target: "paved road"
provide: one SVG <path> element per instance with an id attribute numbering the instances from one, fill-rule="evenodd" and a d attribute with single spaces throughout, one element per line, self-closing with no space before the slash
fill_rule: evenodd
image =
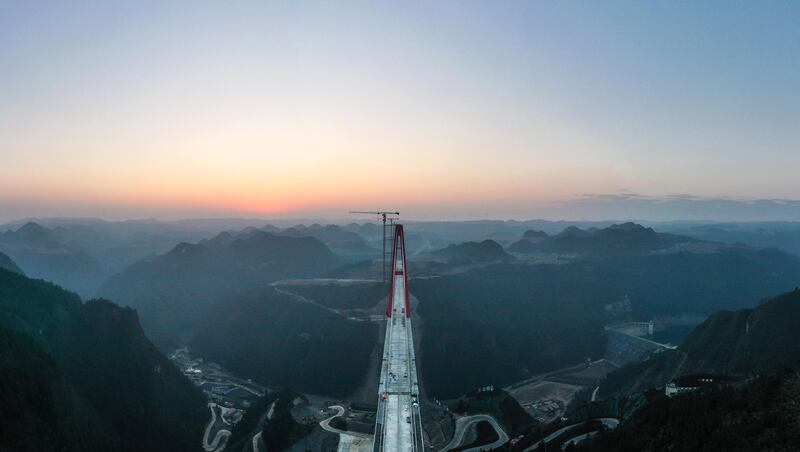
<path id="1" fill-rule="evenodd" d="M 274 412 L 275 402 L 272 402 L 266 412 L 261 415 L 258 420 L 256 424 L 257 433 L 255 433 L 251 439 L 252 452 L 261 452 L 266 449 L 261 437 L 261 426 L 263 426 L 266 421 L 272 418 Z M 251 452 L 251 449 L 246 446 L 242 447 L 242 452 Z"/>
<path id="2" fill-rule="evenodd" d="M 577 444 L 584 440 L 593 436 L 597 434 L 600 430 L 595 430 L 569 439 L 562 443 L 561 448 L 563 450 L 568 446 L 572 444 Z"/>
<path id="3" fill-rule="evenodd" d="M 552 433 L 533 445 L 525 449 L 526 452 L 535 450 L 541 446 L 552 441 L 561 435 L 576 427 L 584 424 L 586 422 L 581 422 L 567 426 L 566 426 Z M 602 422 L 607 427 L 612 429 L 617 427 L 619 423 L 619 420 L 615 418 L 599 418 L 597 419 L 592 419 Z"/>
<path id="4" fill-rule="evenodd" d="M 329 312 L 346 319 L 349 318 L 345 314 L 338 310 L 320 304 L 313 300 L 298 294 L 282 288 L 274 283 L 272 285 L 276 292 L 290 297 L 298 301 L 316 306 Z"/>
<path id="5" fill-rule="evenodd" d="M 262 432 L 258 432 L 257 434 L 253 436 L 252 441 L 253 452 L 261 452 L 260 445 L 261 447 L 261 438 Z"/>
<path id="6" fill-rule="evenodd" d="M 499 447 L 506 443 L 509 439 L 507 435 L 494 418 L 489 415 L 482 414 L 462 417 L 456 420 L 455 430 L 454 435 L 450 442 L 440 450 L 445 451 L 458 447 L 461 443 L 469 427 L 473 424 L 483 421 L 487 421 L 493 426 L 499 437 L 498 440 L 491 444 L 469 449 L 464 452 L 471 451 L 478 451 L 482 448 L 486 448 L 490 449 Z"/>
<path id="7" fill-rule="evenodd" d="M 324 430 L 342 435 L 347 435 L 362 438 L 372 438 L 373 435 L 368 434 L 364 433 L 340 430 L 330 426 L 330 421 L 335 418 L 343 415 L 345 411 L 344 407 L 337 405 L 333 405 L 335 406 L 328 407 L 334 409 L 337 413 L 330 417 L 323 420 L 319 423 Z"/>
<path id="8" fill-rule="evenodd" d="M 578 435 L 567 440 L 563 442 L 561 448 L 564 449 L 567 445 L 572 444 L 576 444 L 588 438 L 597 434 L 600 430 L 598 429 L 584 434 Z M 602 418 L 600 419 L 596 419 L 601 421 L 604 425 L 610 429 L 616 428 L 619 424 L 619 420 L 614 418 Z"/>
<path id="9" fill-rule="evenodd" d="M 205 430 L 205 433 L 203 439 L 203 447 L 206 452 L 219 452 L 224 449 L 228 438 L 231 434 L 231 431 L 226 429 L 219 429 L 215 435 L 213 440 L 209 441 L 210 432 L 217 422 L 217 416 L 215 408 L 217 405 L 213 402 L 208 404 L 208 406 L 211 411 L 212 417 Z"/>

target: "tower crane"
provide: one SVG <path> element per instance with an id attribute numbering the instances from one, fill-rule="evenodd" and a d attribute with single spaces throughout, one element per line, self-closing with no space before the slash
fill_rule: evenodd
<path id="1" fill-rule="evenodd" d="M 391 228 L 399 218 L 400 212 L 392 211 L 350 211 L 349 214 L 368 214 L 380 216 L 383 227 L 383 238 L 382 242 L 383 246 L 382 273 L 383 281 L 385 285 L 387 281 L 386 271 L 387 265 L 387 249 L 390 254 L 393 246 L 387 247 L 387 241 L 393 240 L 394 234 L 394 230 L 387 234 L 387 225 Z"/>

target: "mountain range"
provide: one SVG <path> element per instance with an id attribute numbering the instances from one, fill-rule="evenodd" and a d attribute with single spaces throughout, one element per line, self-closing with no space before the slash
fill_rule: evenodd
<path id="1" fill-rule="evenodd" d="M 601 452 L 614 451 L 717 450 L 743 451 L 758 450 L 795 451 L 800 441 L 800 335 L 795 324 L 800 315 L 800 288 L 761 302 L 756 308 L 717 312 L 693 330 L 677 349 L 660 353 L 643 362 L 629 364 L 607 376 L 600 388 L 601 396 L 625 397 L 630 394 L 648 390 L 648 401 L 616 429 L 603 433 L 572 450 Z M 693 375 L 726 375 L 736 382 L 671 397 L 664 395 L 663 387 L 667 382 L 688 378 Z"/>
<path id="2" fill-rule="evenodd" d="M 380 253 L 378 249 L 374 248 L 358 233 L 340 226 L 330 224 L 324 226 L 316 223 L 309 226 L 299 225 L 277 231 L 276 233 L 283 236 L 292 237 L 313 237 L 326 245 L 335 253 L 340 256 L 345 257 L 352 261 L 356 260 L 371 259 L 377 257 Z M 361 230 L 364 228 L 355 228 Z"/>
<path id="3" fill-rule="evenodd" d="M 101 279 L 101 267 L 98 261 L 85 252 L 72 246 L 65 240 L 66 230 L 62 228 L 50 229 L 29 221 L 14 231 L 10 230 L 0 234 L 0 251 L 6 254 L 28 275 L 50 281 L 68 287 L 85 295 L 90 294 L 94 289 L 98 279 Z"/>
<path id="4" fill-rule="evenodd" d="M 682 244 L 687 244 L 700 241 L 688 237 L 662 233 L 658 233 L 652 229 L 633 223 L 629 222 L 622 224 L 616 224 L 603 228 L 591 228 L 586 230 L 573 226 L 569 226 L 559 233 L 551 236 L 541 231 L 527 230 L 521 239 L 508 246 L 509 251 L 525 254 L 534 252 L 583 255 L 637 254 L 662 250 Z"/>
<path id="5" fill-rule="evenodd" d="M 485 240 L 480 242 L 465 242 L 458 244 L 453 244 L 443 249 L 435 251 L 431 254 L 453 260 L 472 262 L 494 261 L 512 258 L 503 248 L 500 244 L 492 240 Z"/>
<path id="6" fill-rule="evenodd" d="M 268 287 L 273 282 L 281 279 L 320 276 L 344 262 L 314 237 L 288 237 L 253 228 L 236 233 L 224 232 L 211 239 L 204 240 L 195 244 L 180 243 L 167 253 L 148 258 L 109 278 L 100 289 L 99 295 L 136 308 L 149 337 L 160 346 L 167 348 L 176 345 L 183 335 L 191 332 L 203 318 L 213 303 L 247 293 L 256 293 Z"/>
<path id="7" fill-rule="evenodd" d="M 228 298 L 209 307 L 202 320 L 195 329 L 190 346 L 206 358 L 218 362 L 238 374 L 267 384 L 290 387 L 300 391 L 337 396 L 346 396 L 359 387 L 367 376 L 370 357 L 379 339 L 378 326 L 370 322 L 350 320 L 318 305 L 302 301 L 297 297 L 268 288 L 262 291 Z"/>
<path id="8" fill-rule="evenodd" d="M 777 250 L 711 243 L 672 235 L 664 237 L 647 228 L 625 225 L 592 231 L 571 228 L 548 239 L 550 245 L 545 250 L 558 253 L 582 251 L 564 262 L 532 264 L 526 261 L 496 264 L 453 274 L 444 273 L 434 278 L 420 278 L 410 281 L 411 292 L 421 301 L 417 310 L 423 321 L 420 360 L 427 390 L 437 397 L 452 397 L 486 384 L 504 385 L 537 373 L 604 356 L 606 340 L 604 326 L 638 319 L 672 319 L 687 316 L 704 317 L 722 309 L 738 309 L 755 305 L 764 297 L 791 289 L 800 281 L 800 259 Z M 454 381 L 450 376 L 454 373 L 461 377 Z M 621 312 L 611 308 L 625 305 Z"/>
<path id="9" fill-rule="evenodd" d="M 0 269 L 7 270 L 16 273 L 23 274 L 22 270 L 18 267 L 14 261 L 6 255 L 0 252 Z"/>
<path id="10" fill-rule="evenodd" d="M 716 312 L 693 330 L 676 350 L 665 351 L 643 362 L 630 364 L 610 374 L 601 386 L 600 395 L 618 395 L 645 390 L 649 388 L 661 386 L 682 375 L 700 373 L 745 375 L 782 369 L 800 363 L 800 332 L 796 327 L 796 321 L 800 316 L 800 289 L 796 289 L 762 302 L 755 308 Z"/>
<path id="11" fill-rule="evenodd" d="M 78 296 L 49 283 L 0 269 L 0 374 L 4 375 L 0 391 L 3 408 L 0 412 L 0 449 L 34 451 L 80 450 L 85 451 L 195 451 L 208 413 L 203 395 L 145 337 L 134 311 L 101 299 L 82 303 Z"/>

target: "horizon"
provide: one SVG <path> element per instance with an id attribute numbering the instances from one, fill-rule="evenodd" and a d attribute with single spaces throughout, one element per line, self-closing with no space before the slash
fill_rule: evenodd
<path id="1" fill-rule="evenodd" d="M 800 124 L 800 1 L 481 0 L 387 1 L 162 0 L 137 2 L 90 0 L 76 2 L 0 0 L 0 349 L 1 451 L 251 452 L 280 451 L 439 452 L 462 450 L 572 450 L 586 452 L 677 450 L 800 450 Z"/>
<path id="2" fill-rule="evenodd" d="M 38 216 L 13 218 L 9 220 L 0 220 L 0 226 L 10 227 L 33 223 L 55 224 L 65 226 L 72 224 L 81 225 L 93 222 L 108 223 L 158 223 L 225 222 L 262 222 L 279 227 L 308 226 L 315 224 L 324 225 L 371 224 L 380 224 L 380 220 L 369 216 L 353 217 L 308 217 L 242 216 L 211 216 L 163 218 L 151 217 L 129 218 L 116 218 L 85 216 Z M 627 217 L 569 218 L 547 218 L 541 217 L 519 218 L 504 218 L 500 217 L 447 219 L 406 217 L 400 216 L 397 224 L 430 223 L 467 223 L 490 222 L 529 223 L 538 222 L 576 224 L 584 223 L 613 224 L 631 223 L 644 225 L 675 224 L 775 224 L 785 223 L 789 224 L 800 223 L 800 220 L 772 220 L 768 219 L 738 220 L 723 220 L 700 218 L 651 219 Z"/>
<path id="3" fill-rule="evenodd" d="M 0 77 L 0 140 L 0 222 L 24 217 L 181 218 L 203 216 L 327 217 L 368 206 L 391 205 L 417 219 L 453 220 L 503 218 L 753 221 L 800 221 L 800 193 L 795 172 L 800 163 L 800 39 L 800 6 L 794 3 L 746 4 L 710 2 L 700 5 L 617 3 L 609 5 L 511 2 L 497 6 L 474 2 L 398 5 L 359 2 L 343 8 L 321 3 L 224 5 L 204 2 L 110 6 L 100 1 L 74 6 L 9 2 L 0 7 L 0 64 L 9 69 Z"/>
<path id="4" fill-rule="evenodd" d="M 590 195 L 563 202 L 552 202 L 538 203 L 529 209 L 505 209 L 505 214 L 490 210 L 464 209 L 460 210 L 448 205 L 425 208 L 413 207 L 406 209 L 393 204 L 389 210 L 401 210 L 401 218 L 407 221 L 513 221 L 618 222 L 734 222 L 748 223 L 767 222 L 800 222 L 800 201 L 781 199 L 756 199 L 752 200 L 703 198 L 683 195 L 658 198 L 631 194 Z M 249 219 L 260 221 L 330 221 L 337 223 L 365 220 L 369 216 L 347 214 L 351 209 L 384 210 L 383 207 L 365 206 L 338 209 L 334 208 L 305 211 L 291 211 L 269 214 L 247 211 L 227 211 L 179 208 L 151 209 L 146 210 L 150 215 L 130 216 L 125 209 L 114 209 L 90 206 L 79 209 L 67 208 L 44 208 L 26 206 L 21 210 L 29 214 L 16 214 L 13 209 L 0 210 L 0 225 L 38 219 L 47 220 L 100 220 L 114 222 L 204 220 Z"/>

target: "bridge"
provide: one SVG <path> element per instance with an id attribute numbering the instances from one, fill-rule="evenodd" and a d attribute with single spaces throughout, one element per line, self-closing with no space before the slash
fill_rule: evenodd
<path id="1" fill-rule="evenodd" d="M 419 402 L 419 388 L 411 324 L 411 309 L 407 287 L 407 272 L 403 225 L 395 225 L 391 265 L 391 285 L 386 314 L 386 329 L 379 389 L 373 452 L 406 451 L 423 452 L 424 448 Z"/>
<path id="2" fill-rule="evenodd" d="M 631 322 L 605 327 L 608 338 L 606 353 L 606 357 L 617 365 L 621 366 L 630 362 L 642 360 L 651 354 L 673 349 L 677 348 L 669 344 L 663 344 L 644 337 L 647 336 L 652 336 L 654 332 L 653 321 L 648 322 Z"/>

